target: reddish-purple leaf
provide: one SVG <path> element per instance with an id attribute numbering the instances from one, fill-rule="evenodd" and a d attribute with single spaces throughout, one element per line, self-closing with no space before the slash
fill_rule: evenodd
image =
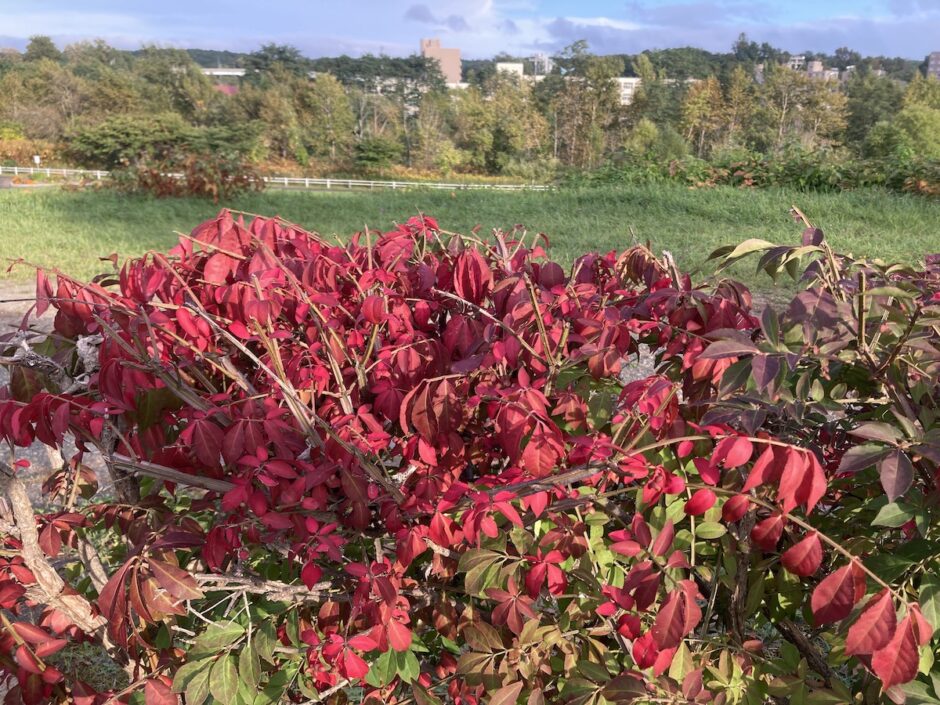
<path id="1" fill-rule="evenodd" d="M 872 669 L 881 681 L 884 689 L 913 680 L 916 676 L 918 671 L 919 655 L 914 626 L 909 616 L 901 621 L 890 641 L 882 648 L 873 653 L 871 660 Z"/>
<path id="2" fill-rule="evenodd" d="M 807 577 L 814 574 L 818 569 L 823 557 L 822 546 L 817 532 L 811 532 L 799 542 L 788 549 L 781 555 L 781 562 L 788 571 L 800 577 Z"/>
<path id="3" fill-rule="evenodd" d="M 717 498 L 714 492 L 709 489 L 705 488 L 697 490 L 685 504 L 684 510 L 686 514 L 695 516 L 703 514 L 711 508 L 715 503 Z"/>
<path id="4" fill-rule="evenodd" d="M 866 583 L 864 571 L 854 561 L 849 564 L 838 569 L 821 581 L 814 591 L 811 600 L 811 607 L 816 627 L 839 621 L 848 617 L 856 603 L 864 596 Z"/>
<path id="5" fill-rule="evenodd" d="M 858 618 L 848 630 L 845 646 L 846 653 L 850 655 L 868 655 L 885 646 L 895 634 L 897 623 L 896 611 L 889 590 L 883 590 L 871 598 L 861 612 Z"/>
<path id="6" fill-rule="evenodd" d="M 162 588 L 177 600 L 192 600 L 201 598 L 204 594 L 197 586 L 195 578 L 186 571 L 178 567 L 156 559 L 151 558 L 148 562 L 152 574 Z"/>
<path id="7" fill-rule="evenodd" d="M 889 501 L 893 502 L 905 494 L 910 488 L 913 482 L 914 472 L 913 466 L 908 456 L 900 450 L 895 450 L 880 461 L 878 465 L 881 483 L 888 497 Z"/>

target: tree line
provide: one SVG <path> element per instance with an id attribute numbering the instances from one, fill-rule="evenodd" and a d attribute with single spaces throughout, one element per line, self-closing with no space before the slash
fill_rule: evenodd
<path id="1" fill-rule="evenodd" d="M 845 48 L 830 56 L 807 54 L 847 73 L 846 81 L 822 80 L 786 67 L 787 53 L 740 38 L 728 54 L 716 54 L 688 48 L 628 55 L 597 56 L 581 41 L 555 55 L 553 72 L 536 80 L 495 72 L 495 61 L 465 62 L 465 89 L 447 89 L 436 62 L 424 58 L 375 56 L 307 59 L 296 48 L 269 44 L 250 54 L 146 47 L 136 52 L 121 51 L 100 41 L 74 44 L 60 49 L 47 37 L 33 37 L 24 53 L 0 53 L 0 160 L 17 161 L 32 153 L 93 167 L 114 168 L 174 152 L 227 153 L 267 167 L 325 173 L 402 171 L 485 174 L 538 180 L 565 170 L 594 170 L 602 166 L 669 162 L 681 159 L 721 160 L 735 154 L 778 155 L 797 150 L 877 158 L 911 155 L 940 159 L 940 85 L 915 62 L 881 57 L 865 58 Z M 245 77 L 220 84 L 203 74 L 201 64 L 235 64 L 245 69 Z M 617 77 L 636 76 L 642 81 L 630 105 L 622 105 Z"/>

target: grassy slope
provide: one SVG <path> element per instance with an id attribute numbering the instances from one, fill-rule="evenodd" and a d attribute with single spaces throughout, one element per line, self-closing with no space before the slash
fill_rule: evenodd
<path id="1" fill-rule="evenodd" d="M 642 241 L 651 240 L 655 250 L 669 249 L 683 268 L 695 269 L 714 248 L 753 237 L 779 242 L 793 242 L 800 232 L 788 215 L 789 205 L 797 204 L 815 224 L 823 228 L 836 249 L 902 261 L 914 261 L 929 252 L 940 252 L 940 206 L 925 199 L 872 190 L 836 194 L 813 194 L 782 190 L 744 191 L 727 188 L 691 191 L 680 186 L 628 186 L 544 193 L 446 192 L 421 191 L 364 193 L 271 191 L 244 196 L 227 205 L 238 210 L 280 216 L 328 236 L 349 234 L 365 225 L 383 229 L 420 211 L 436 216 L 443 228 L 465 232 L 480 224 L 484 233 L 495 227 L 509 227 L 516 223 L 548 234 L 555 258 L 567 262 L 582 252 L 625 248 L 635 236 Z M 134 255 L 152 248 L 166 249 L 175 242 L 174 230 L 187 231 L 219 210 L 213 203 L 195 200 L 131 197 L 109 192 L 76 193 L 39 189 L 0 192 L 0 257 L 19 258 L 86 276 L 101 270 L 96 257 L 118 252 L 121 256 Z M 747 280 L 754 281 L 749 271 L 740 273 Z M 30 276 L 24 268 L 14 277 Z"/>

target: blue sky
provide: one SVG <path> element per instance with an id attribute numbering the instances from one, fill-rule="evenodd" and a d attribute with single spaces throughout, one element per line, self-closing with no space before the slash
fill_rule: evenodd
<path id="1" fill-rule="evenodd" d="M 759 0 L 495 0 L 0 0 L 0 46 L 22 47 L 30 34 L 49 34 L 61 43 L 100 37 L 120 47 L 135 48 L 144 43 L 250 51 L 267 42 L 292 43 L 311 56 L 384 52 L 395 55 L 414 53 L 420 36 L 440 36 L 444 45 L 460 47 L 465 57 L 487 57 L 501 51 L 517 54 L 556 50 L 582 37 L 599 53 L 625 52 L 690 45 L 725 52 L 740 32 L 792 51 L 830 51 L 845 44 L 866 54 L 881 54 L 920 59 L 933 50 L 940 50 L 940 0 L 791 0 L 787 2 Z"/>

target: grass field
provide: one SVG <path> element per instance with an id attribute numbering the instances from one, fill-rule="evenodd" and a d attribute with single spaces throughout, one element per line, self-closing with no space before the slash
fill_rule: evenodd
<path id="1" fill-rule="evenodd" d="M 548 192 L 504 193 L 482 191 L 450 192 L 425 191 L 364 193 L 276 191 L 247 195 L 224 205 L 247 212 L 281 216 L 326 236 L 345 236 L 365 226 L 384 229 L 421 211 L 434 216 L 444 229 L 466 232 L 479 224 L 482 233 L 519 224 L 548 235 L 554 258 L 567 263 L 582 252 L 626 248 L 634 239 L 651 241 L 655 251 L 671 250 L 681 267 L 695 271 L 714 248 L 754 237 L 782 243 L 797 241 L 800 229 L 787 214 L 790 205 L 798 205 L 839 250 L 910 262 L 940 250 L 940 204 L 922 198 L 870 190 L 831 195 L 779 190 L 746 191 L 727 188 L 694 191 L 671 185 L 645 185 Z M 187 232 L 221 207 L 202 200 L 134 197 L 111 192 L 68 192 L 50 189 L 0 191 L 0 257 L 22 259 L 87 277 L 105 266 L 96 258 L 116 252 L 123 257 L 174 245 L 174 230 Z M 769 288 L 769 281 L 756 279 L 748 268 L 737 273 L 758 288 Z M 17 268 L 9 278 L 31 278 L 29 269 Z"/>

